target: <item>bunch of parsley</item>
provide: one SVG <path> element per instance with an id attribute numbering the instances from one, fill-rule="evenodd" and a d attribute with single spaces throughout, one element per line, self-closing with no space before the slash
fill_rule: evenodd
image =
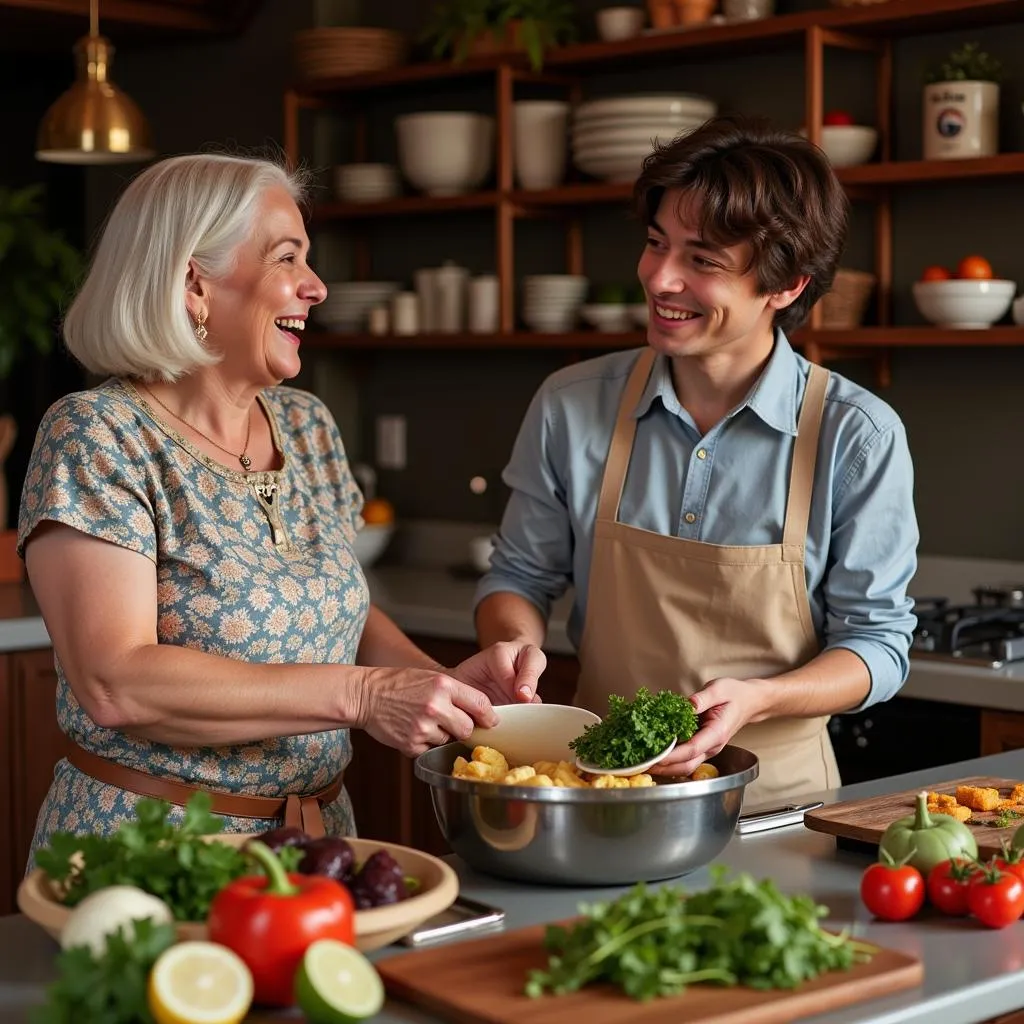
<path id="1" fill-rule="evenodd" d="M 786 896 L 769 880 L 757 881 L 745 873 L 726 883 L 724 867 L 711 868 L 713 884 L 708 890 L 688 896 L 681 888 L 666 886 L 652 891 L 641 883 L 614 901 L 581 906 L 582 920 L 571 927 L 548 926 L 544 945 L 550 953 L 548 969 L 530 971 L 525 990 L 530 997 L 574 992 L 593 982 L 612 983 L 636 1000 L 680 994 L 688 985 L 703 982 L 767 989 L 792 988 L 829 970 L 847 969 L 855 962 L 869 958 L 874 947 L 822 931 L 818 922 L 828 911 L 805 896 Z"/>
<path id="2" fill-rule="evenodd" d="M 609 696 L 609 712 L 602 721 L 586 727 L 583 734 L 570 742 L 570 746 L 584 762 L 606 769 L 624 768 L 641 763 L 659 754 L 675 739 L 685 743 L 696 732 L 698 725 L 697 713 L 689 699 L 677 693 L 665 690 L 652 695 L 647 688 L 640 688 L 632 701 L 614 694 Z"/>
<path id="3" fill-rule="evenodd" d="M 124 928 L 108 936 L 104 952 L 97 956 L 86 946 L 78 946 L 60 953 L 57 959 L 58 979 L 48 986 L 46 1003 L 34 1009 L 31 1018 L 33 1024 L 154 1024 L 147 1002 L 147 984 L 149 973 L 159 955 L 176 940 L 173 926 L 144 919 L 133 922 L 134 935 L 129 938 Z"/>
<path id="4" fill-rule="evenodd" d="M 170 803 L 143 798 L 135 805 L 136 820 L 122 823 L 112 836 L 54 833 L 47 848 L 37 851 L 36 864 L 63 890 L 62 903 L 73 906 L 96 890 L 119 884 L 136 886 L 166 901 L 177 921 L 205 921 L 211 900 L 228 882 L 247 874 L 256 874 L 260 871 L 240 848 L 203 838 L 220 831 L 222 822 L 210 812 L 211 796 L 201 792 L 191 797 L 179 825 L 169 821 Z M 286 870 L 293 870 L 302 854 L 296 849 L 287 849 L 280 855 Z"/>

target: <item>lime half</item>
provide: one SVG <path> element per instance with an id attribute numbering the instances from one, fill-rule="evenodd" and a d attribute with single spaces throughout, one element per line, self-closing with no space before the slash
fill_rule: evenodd
<path id="1" fill-rule="evenodd" d="M 322 939 L 312 943 L 305 952 L 296 975 L 295 990 L 298 1003 L 310 1024 L 347 1024 L 372 1017 L 382 1009 L 385 998 L 384 986 L 373 964 L 359 951 L 353 947 L 334 939 Z"/>

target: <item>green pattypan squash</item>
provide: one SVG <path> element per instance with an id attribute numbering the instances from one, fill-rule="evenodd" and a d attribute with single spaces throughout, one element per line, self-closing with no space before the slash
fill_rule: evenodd
<path id="1" fill-rule="evenodd" d="M 942 861 L 959 857 L 970 859 L 978 857 L 977 842 L 971 830 L 963 823 L 952 816 L 939 814 L 932 816 L 927 807 L 927 794 L 923 792 L 917 796 L 915 814 L 896 820 L 888 826 L 880 842 L 880 849 L 897 861 L 909 859 L 909 863 L 925 874 Z"/>

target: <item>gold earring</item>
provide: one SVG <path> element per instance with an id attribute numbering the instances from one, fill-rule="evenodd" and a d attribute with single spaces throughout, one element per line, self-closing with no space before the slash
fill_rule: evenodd
<path id="1" fill-rule="evenodd" d="M 205 326 L 206 315 L 204 312 L 200 311 L 196 319 L 196 324 L 194 331 L 196 338 L 201 342 L 205 342 L 208 335 L 208 332 Z"/>

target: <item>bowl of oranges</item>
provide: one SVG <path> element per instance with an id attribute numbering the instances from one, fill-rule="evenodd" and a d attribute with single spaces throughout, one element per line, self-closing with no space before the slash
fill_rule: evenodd
<path id="1" fill-rule="evenodd" d="M 357 533 L 353 547 L 357 560 L 364 569 L 369 568 L 381 557 L 391 541 L 395 528 L 395 514 L 392 505 L 384 499 L 375 498 L 365 502 L 362 512 L 363 525 Z"/>
<path id="2" fill-rule="evenodd" d="M 920 314 L 929 322 L 941 327 L 955 329 L 987 329 L 1004 316 L 1010 308 L 1016 291 L 1016 282 L 996 278 L 988 260 L 981 256 L 971 255 L 961 259 L 955 271 L 939 265 L 928 266 L 912 287 L 914 300 Z"/>

